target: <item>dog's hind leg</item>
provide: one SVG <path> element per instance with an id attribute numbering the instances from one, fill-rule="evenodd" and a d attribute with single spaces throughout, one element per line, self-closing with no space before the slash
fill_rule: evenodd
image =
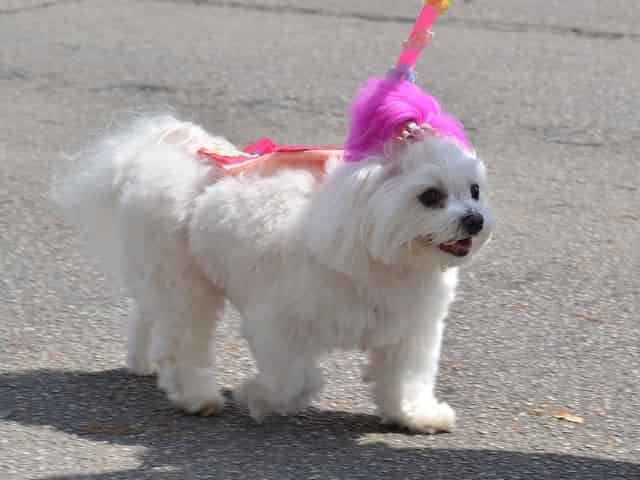
<path id="1" fill-rule="evenodd" d="M 212 286 L 195 267 L 180 273 L 156 299 L 151 355 L 152 361 L 158 367 L 158 386 L 165 391 L 170 401 L 188 413 L 197 413 L 207 416 L 219 413 L 224 405 L 224 399 L 220 392 L 215 376 L 214 337 L 215 329 L 224 309 L 225 297 L 219 290 Z"/>
<path id="2" fill-rule="evenodd" d="M 128 322 L 127 347 L 127 366 L 130 372 L 137 375 L 150 375 L 154 372 L 150 359 L 151 329 L 152 328 L 151 319 L 143 315 L 139 308 L 137 302 L 134 302 L 130 311 Z"/>

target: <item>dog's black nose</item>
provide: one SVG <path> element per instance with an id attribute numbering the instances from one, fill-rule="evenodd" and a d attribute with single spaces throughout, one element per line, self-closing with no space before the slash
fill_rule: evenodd
<path id="1" fill-rule="evenodd" d="M 470 235 L 475 235 L 479 233 L 483 229 L 484 223 L 484 219 L 482 215 L 478 213 L 472 213 L 465 216 L 461 219 L 461 223 L 465 231 Z"/>

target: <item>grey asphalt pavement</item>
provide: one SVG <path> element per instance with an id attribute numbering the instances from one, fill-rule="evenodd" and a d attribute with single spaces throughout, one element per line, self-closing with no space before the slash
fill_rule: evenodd
<path id="1" fill-rule="evenodd" d="M 419 82 L 463 119 L 480 153 L 488 162 L 499 225 L 493 242 L 464 274 L 460 295 L 448 321 L 439 388 L 441 397 L 454 405 L 460 418 L 457 432 L 433 436 L 410 435 L 378 424 L 369 395 L 360 380 L 361 355 L 336 355 L 327 362 L 328 389 L 314 408 L 294 418 L 271 418 L 258 426 L 234 406 L 217 418 L 186 417 L 169 405 L 150 380 L 131 377 L 123 368 L 125 300 L 117 297 L 48 199 L 49 179 L 68 155 L 98 132 L 135 112 L 170 109 L 242 144 L 264 135 L 286 142 L 338 143 L 345 137 L 347 105 L 359 81 L 389 69 L 408 30 L 419 2 L 410 0 L 228 0 L 0 0 L 0 478 L 5 479 L 427 479 L 431 480 L 520 479 L 640 479 L 640 191 L 640 3 L 629 0 L 453 0 L 451 12 L 438 24 L 435 39 L 419 65 Z M 220 342 L 223 385 L 232 389 L 253 369 L 231 313 Z M 564 408 L 584 421 L 576 424 L 552 416 Z"/>

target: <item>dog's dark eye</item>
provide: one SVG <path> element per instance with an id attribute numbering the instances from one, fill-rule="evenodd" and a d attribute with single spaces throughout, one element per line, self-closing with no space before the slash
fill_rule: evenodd
<path id="1" fill-rule="evenodd" d="M 418 196 L 418 200 L 425 206 L 429 208 L 437 207 L 442 205 L 445 199 L 445 194 L 440 190 L 436 188 L 429 188 Z"/>
<path id="2" fill-rule="evenodd" d="M 474 200 L 479 200 L 480 193 L 480 189 L 478 185 L 477 184 L 473 184 L 470 188 L 471 195 Z"/>

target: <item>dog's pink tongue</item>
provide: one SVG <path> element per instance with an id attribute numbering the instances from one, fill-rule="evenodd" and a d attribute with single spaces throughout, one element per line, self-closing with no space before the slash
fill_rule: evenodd
<path id="1" fill-rule="evenodd" d="M 472 243 L 471 237 L 466 239 L 460 240 L 453 242 L 442 244 L 440 248 L 450 253 L 458 254 L 462 255 L 466 254 L 470 250 Z"/>

